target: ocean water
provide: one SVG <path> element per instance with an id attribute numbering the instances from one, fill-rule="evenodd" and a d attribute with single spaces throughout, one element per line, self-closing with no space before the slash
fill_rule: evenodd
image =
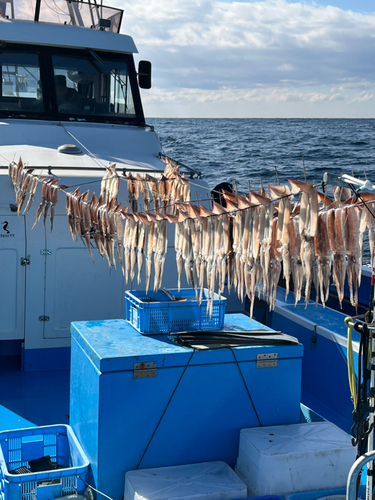
<path id="1" fill-rule="evenodd" d="M 324 172 L 328 171 L 336 176 L 347 172 L 365 180 L 365 174 L 375 182 L 375 119 L 154 119 L 147 119 L 148 124 L 153 125 L 160 138 L 165 154 L 176 160 L 200 171 L 212 189 L 219 182 L 235 179 L 240 192 L 248 191 L 249 181 L 252 190 L 259 189 L 261 176 L 263 184 L 277 184 L 276 167 L 280 183 L 284 183 L 289 178 L 304 181 L 302 155 L 304 159 L 307 181 L 315 183 L 322 181 Z"/>
<path id="2" fill-rule="evenodd" d="M 261 181 L 265 188 L 269 184 L 286 183 L 287 179 L 304 180 L 306 175 L 307 181 L 316 184 L 322 181 L 324 172 L 339 176 L 344 173 L 351 174 L 362 179 L 367 178 L 375 184 L 375 119 L 148 119 L 147 123 L 154 126 L 162 144 L 165 154 L 178 161 L 199 171 L 212 189 L 222 181 L 235 182 L 239 193 L 248 191 L 249 187 L 254 191 L 259 189 Z M 370 259 L 367 235 L 364 239 L 364 263 L 369 263 Z M 328 196 L 332 195 L 328 189 Z M 304 171 L 302 157 L 305 167 Z"/>

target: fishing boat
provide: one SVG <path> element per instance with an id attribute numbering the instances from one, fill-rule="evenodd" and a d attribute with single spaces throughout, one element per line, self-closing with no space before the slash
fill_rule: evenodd
<path id="1" fill-rule="evenodd" d="M 86 259 L 87 249 L 72 241 L 66 220 L 64 193 L 60 191 L 60 201 L 56 204 L 52 232 L 50 223 L 33 225 L 39 202 L 35 201 L 28 212 L 17 214 L 13 187 L 8 175 L 9 164 L 22 158 L 34 175 L 42 179 L 54 177 L 70 191 L 76 187 L 100 194 L 100 183 L 108 163 L 114 163 L 122 180 L 127 173 L 163 172 L 166 164 L 161 160 L 162 148 L 154 129 L 146 125 L 140 97 L 140 86 L 150 86 L 150 65 L 142 60 L 137 72 L 134 65 L 135 44 L 129 36 L 118 34 L 122 12 L 82 3 L 76 4 L 62 2 L 73 25 L 43 23 L 43 8 L 36 13 L 34 21 L 14 20 L 11 15 L 1 18 L 2 44 L 1 146 L 0 187 L 1 192 L 0 211 L 1 273 L 3 286 L 0 293 L 0 351 L 5 363 L 10 361 L 27 370 L 69 367 L 70 345 L 70 322 L 74 319 L 104 319 L 124 317 L 124 282 L 122 274 L 96 254 L 94 265 Z M 129 203 L 125 181 L 119 184 L 119 199 L 124 200 L 124 207 Z M 195 190 L 207 198 L 204 182 L 196 178 Z M 173 287 L 177 280 L 170 272 L 165 278 L 164 286 Z M 38 182 L 34 200 L 40 200 L 42 182 Z M 13 3 L 5 3 L 8 9 L 13 8 Z M 189 175 L 198 177 L 191 169 Z"/>
<path id="2" fill-rule="evenodd" d="M 189 220 L 203 218 L 213 235 L 217 219 L 224 228 L 231 227 L 222 204 L 207 201 L 208 186 L 197 171 L 166 158 L 154 129 L 146 124 L 139 89 L 151 87 L 151 63 L 141 61 L 136 72 L 133 56 L 137 49 L 131 37 L 119 34 L 122 12 L 93 3 L 68 1 L 64 8 L 53 2 L 64 23 L 52 24 L 39 1 L 32 21 L 15 20 L 13 1 L 0 3 L 1 50 L 0 141 L 0 383 L 0 500 L 51 500 L 55 498 L 106 497 L 115 500 L 186 498 L 219 500 L 276 495 L 293 500 L 313 500 L 327 496 L 345 495 L 348 473 L 357 455 L 348 432 L 347 408 L 342 413 L 342 403 L 351 404 L 334 347 L 346 358 L 348 345 L 338 312 L 283 301 L 281 289 L 272 284 L 272 312 L 261 298 L 249 306 L 229 293 L 229 285 L 221 268 L 219 296 L 214 292 L 216 269 L 205 268 L 212 277 L 208 289 L 199 290 L 191 271 L 199 259 L 194 246 L 183 247 L 195 230 Z M 140 195 L 145 179 L 150 184 L 166 179 L 181 195 L 178 214 L 162 212 L 165 195 L 160 196 L 159 212 L 150 213 L 148 189 Z M 138 224 L 146 241 L 153 226 L 162 234 L 153 251 L 160 258 L 153 272 L 154 291 L 145 291 L 145 282 L 152 281 L 149 267 L 138 264 L 140 274 L 131 276 L 137 259 L 150 257 L 130 239 Z M 325 354 L 330 356 L 336 378 L 329 389 L 322 367 Z M 260 194 L 255 200 L 242 200 L 243 210 L 262 202 L 271 220 L 273 205 Z M 188 183 L 192 185 L 201 208 L 188 206 Z M 113 250 L 130 241 L 123 263 Z M 349 479 L 351 499 L 357 472 L 356 468 Z M 86 224 L 87 211 L 96 206 L 90 224 Z M 251 306 L 254 318 L 250 324 L 248 314 Z M 129 240 L 117 236 L 123 229 Z M 170 224 L 169 240 L 164 236 Z M 321 343 L 331 341 L 329 349 Z"/>

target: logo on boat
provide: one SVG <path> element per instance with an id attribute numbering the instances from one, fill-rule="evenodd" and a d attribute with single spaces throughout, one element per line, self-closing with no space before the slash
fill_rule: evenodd
<path id="1" fill-rule="evenodd" d="M 2 228 L 4 232 L 5 233 L 0 233 L 0 238 L 14 238 L 14 234 L 11 234 L 8 228 L 9 223 L 7 222 L 9 221 L 4 221 L 0 224 L 2 224 Z"/>

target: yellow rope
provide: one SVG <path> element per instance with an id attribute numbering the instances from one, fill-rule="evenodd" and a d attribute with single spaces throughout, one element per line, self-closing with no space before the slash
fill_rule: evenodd
<path id="1" fill-rule="evenodd" d="M 347 355 L 348 373 L 349 385 L 353 403 L 355 409 L 357 406 L 357 398 L 356 379 L 354 363 L 353 346 L 352 341 L 353 319 L 350 317 L 346 317 L 344 321 L 347 328 Z"/>

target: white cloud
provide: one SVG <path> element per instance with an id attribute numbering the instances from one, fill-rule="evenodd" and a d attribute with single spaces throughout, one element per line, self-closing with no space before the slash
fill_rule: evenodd
<path id="1" fill-rule="evenodd" d="M 366 91 L 364 91 L 359 94 L 355 96 L 351 99 L 351 102 L 367 101 L 371 99 L 374 99 L 374 94 L 370 93 Z"/>
<path id="2" fill-rule="evenodd" d="M 317 5 L 313 3 L 289 3 L 284 0 L 276 0 L 253 2 L 235 2 L 174 0 L 170 3 L 162 0 L 141 0 L 135 4 L 127 6 L 124 21 L 124 29 L 131 26 L 130 34 L 134 36 L 142 58 L 146 57 L 152 59 L 154 70 L 154 86 L 160 90 L 177 89 L 186 96 L 186 89 L 201 89 L 201 94 L 208 95 L 204 91 L 214 91 L 222 99 L 229 99 L 229 94 L 219 91 L 224 87 L 231 89 L 238 97 L 260 86 L 268 90 L 259 99 L 270 102 L 269 88 L 280 88 L 287 85 L 300 90 L 296 94 L 306 95 L 302 89 L 315 87 L 315 91 L 303 98 L 293 93 L 286 98 L 284 92 L 278 94 L 280 100 L 299 99 L 304 102 L 317 105 L 326 101 L 346 101 L 342 86 L 350 83 L 360 85 L 364 82 L 373 82 L 375 78 L 374 68 L 369 63 L 375 56 L 375 15 L 345 11 L 335 7 Z M 327 94 L 321 90 L 322 86 L 336 89 Z"/>
<path id="3" fill-rule="evenodd" d="M 139 49 L 139 59 L 150 59 L 153 64 L 153 90 L 143 93 L 146 115 L 155 114 L 159 116 L 176 116 L 176 105 L 182 116 L 190 116 L 195 102 L 200 103 L 210 116 L 224 116 L 237 102 L 240 116 L 245 110 L 253 116 L 249 103 L 259 103 L 258 113 L 271 113 L 273 105 L 284 106 L 279 112 L 287 114 L 298 107 L 299 117 L 305 109 L 306 116 L 335 112 L 356 114 L 360 108 L 354 110 L 354 105 L 367 102 L 366 114 L 372 112 L 375 92 L 375 69 L 371 63 L 375 56 L 375 15 L 342 10 L 338 7 L 319 5 L 309 1 L 289 3 L 285 0 L 254 1 L 250 2 L 206 0 L 139 0 L 125 4 L 122 32 L 132 35 Z M 123 0 L 112 0 L 113 6 L 124 7 Z M 24 0 L 24 5 L 28 5 L 30 0 Z M 53 0 L 47 0 L 51 7 Z"/>
<path id="4" fill-rule="evenodd" d="M 318 93 L 314 93 L 310 96 L 309 101 L 312 102 L 321 102 L 327 100 L 328 96 L 326 94 Z"/>
<path id="5" fill-rule="evenodd" d="M 328 98 L 329 101 L 339 100 L 343 100 L 345 99 L 344 95 L 340 93 L 335 93 L 337 94 L 333 94 L 330 96 Z"/>
<path id="6" fill-rule="evenodd" d="M 291 64 L 287 63 L 280 65 L 275 68 L 279 71 L 292 71 L 294 68 Z"/>
<path id="7" fill-rule="evenodd" d="M 223 116 L 232 117 L 319 117 L 323 115 L 327 117 L 369 117 L 375 115 L 375 84 L 368 83 L 368 89 L 360 92 L 352 84 L 346 85 L 342 92 L 336 93 L 327 87 L 322 89 L 322 92 L 317 92 L 311 87 L 304 88 L 292 87 L 265 87 L 250 89 L 234 89 L 230 88 L 212 89 L 193 89 L 189 88 L 169 89 L 154 89 L 143 93 L 143 100 L 149 116 L 192 117 L 219 117 Z"/>

